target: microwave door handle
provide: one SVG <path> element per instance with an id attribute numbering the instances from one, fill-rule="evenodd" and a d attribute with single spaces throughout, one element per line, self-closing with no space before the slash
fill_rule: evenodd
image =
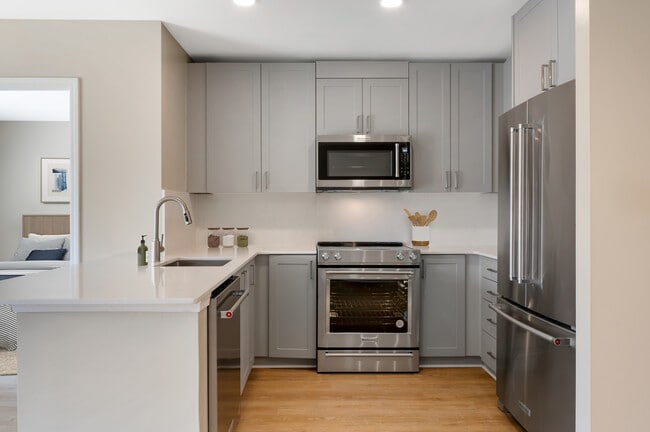
<path id="1" fill-rule="evenodd" d="M 399 143 L 395 143 L 395 178 L 400 178 L 399 155 L 400 146 Z"/>

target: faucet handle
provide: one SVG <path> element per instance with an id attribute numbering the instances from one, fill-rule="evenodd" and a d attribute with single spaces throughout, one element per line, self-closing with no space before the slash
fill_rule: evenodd
<path id="1" fill-rule="evenodd" d="M 164 233 L 161 234 L 160 245 L 160 249 L 159 247 L 160 252 L 164 251 L 165 250 L 164 245 Z"/>

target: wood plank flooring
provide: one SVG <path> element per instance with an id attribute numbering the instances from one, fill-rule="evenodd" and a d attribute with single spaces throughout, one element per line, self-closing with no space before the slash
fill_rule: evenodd
<path id="1" fill-rule="evenodd" d="M 319 374 L 312 370 L 270 369 L 253 369 L 243 396 L 241 418 L 237 432 L 384 432 L 448 432 L 461 431 L 502 432 L 523 430 L 512 420 L 496 407 L 495 383 L 481 368 L 437 368 L 433 369 L 422 369 L 419 374 Z"/>
<path id="2" fill-rule="evenodd" d="M 242 401 L 242 416 L 237 432 L 448 432 L 496 432 L 521 431 L 517 424 L 496 408 L 495 383 L 481 368 L 438 368 L 421 370 L 420 374 L 320 374 L 308 369 L 253 369 Z M 0 376 L 0 432 L 16 432 L 16 376 Z"/>

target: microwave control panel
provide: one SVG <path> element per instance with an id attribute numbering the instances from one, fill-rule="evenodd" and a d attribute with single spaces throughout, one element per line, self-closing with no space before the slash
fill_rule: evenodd
<path id="1" fill-rule="evenodd" d="M 410 179 L 410 147 L 409 143 L 399 143 L 400 148 L 399 157 L 399 178 L 404 179 Z M 395 144 L 398 145 L 398 143 Z"/>

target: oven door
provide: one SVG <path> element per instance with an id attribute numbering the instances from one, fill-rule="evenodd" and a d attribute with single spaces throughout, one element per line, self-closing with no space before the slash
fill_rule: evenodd
<path id="1" fill-rule="evenodd" d="M 415 348 L 419 346 L 419 314 L 417 306 L 419 302 L 419 268 L 319 268 L 318 301 L 318 348 L 352 348 L 356 349 Z"/>

